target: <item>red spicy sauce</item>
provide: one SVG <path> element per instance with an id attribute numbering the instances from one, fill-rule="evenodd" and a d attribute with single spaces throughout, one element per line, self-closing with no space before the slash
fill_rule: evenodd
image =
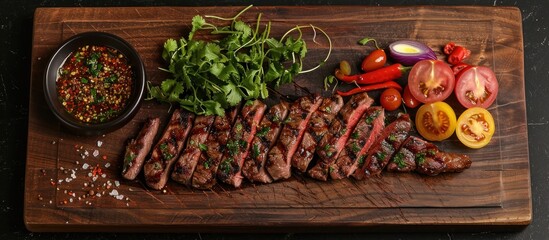
<path id="1" fill-rule="evenodd" d="M 80 121 L 87 123 L 99 123 L 108 121 L 118 116 L 124 109 L 132 92 L 133 78 L 131 67 L 128 63 L 126 57 L 116 49 L 102 46 L 87 46 L 80 47 L 80 48 L 71 54 L 59 70 L 57 82 L 57 91 L 59 100 L 67 112 Z"/>

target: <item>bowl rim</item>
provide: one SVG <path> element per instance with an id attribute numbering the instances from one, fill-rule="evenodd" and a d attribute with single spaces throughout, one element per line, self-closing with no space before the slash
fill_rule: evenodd
<path id="1" fill-rule="evenodd" d="M 61 123 L 78 134 L 89 135 L 97 135 L 116 130 L 121 127 L 132 119 L 138 111 L 143 100 L 146 86 L 146 73 L 144 64 L 139 54 L 131 44 L 119 36 L 110 33 L 98 31 L 78 33 L 64 41 L 56 50 L 49 59 L 43 78 L 43 88 L 47 104 L 54 115 Z M 130 98 L 124 110 L 116 117 L 106 122 L 98 123 L 86 123 L 78 120 L 65 111 L 58 100 L 56 83 L 57 81 L 57 73 L 70 54 L 78 48 L 85 45 L 94 45 L 111 47 L 121 52 L 130 62 L 134 76 L 134 82 Z M 53 78 L 51 74 L 55 74 Z"/>

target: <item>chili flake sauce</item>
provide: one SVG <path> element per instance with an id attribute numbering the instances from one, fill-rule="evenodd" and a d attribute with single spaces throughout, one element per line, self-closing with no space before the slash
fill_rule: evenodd
<path id="1" fill-rule="evenodd" d="M 115 49 L 103 46 L 86 46 L 81 47 L 70 55 L 59 70 L 57 81 L 57 87 L 58 99 L 64 107 L 66 111 L 79 120 L 86 123 L 98 123 L 105 122 L 118 116 L 124 109 L 132 92 L 133 80 L 132 69 L 124 55 Z"/>

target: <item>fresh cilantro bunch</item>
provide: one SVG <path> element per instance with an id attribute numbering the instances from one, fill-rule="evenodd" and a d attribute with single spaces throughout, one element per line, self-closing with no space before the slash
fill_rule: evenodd
<path id="1" fill-rule="evenodd" d="M 269 94 L 268 87 L 278 87 L 279 85 L 292 82 L 295 76 L 302 71 L 302 60 L 308 51 L 299 26 L 288 31 L 299 31 L 298 37 L 294 38 L 286 34 L 278 40 L 270 36 L 271 22 L 267 23 L 264 28 L 260 30 L 261 14 L 259 14 L 255 28 L 237 18 L 250 7 L 243 10 L 234 17 L 229 19 L 212 16 L 205 17 L 231 21 L 230 25 L 220 27 L 208 22 L 205 18 L 199 15 L 192 17 L 192 28 L 187 38 L 183 37 L 179 40 L 169 39 L 165 42 L 162 56 L 169 64 L 168 69 L 161 69 L 171 73 L 172 77 L 163 81 L 159 86 L 149 86 L 149 98 L 171 103 L 177 103 L 183 108 L 197 114 L 216 115 L 223 115 L 226 108 L 237 105 L 243 100 L 258 99 L 266 99 Z M 221 36 L 211 38 L 216 40 L 206 40 L 196 39 L 195 36 L 199 30 L 209 30 L 209 34 Z"/>

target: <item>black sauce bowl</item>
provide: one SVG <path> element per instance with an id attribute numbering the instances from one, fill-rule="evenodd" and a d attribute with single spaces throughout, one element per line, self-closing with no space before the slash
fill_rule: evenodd
<path id="1" fill-rule="evenodd" d="M 121 38 L 112 34 L 101 32 L 86 32 L 74 36 L 63 43 L 53 55 L 48 63 L 44 77 L 44 91 L 46 102 L 58 120 L 70 131 L 78 135 L 101 135 L 115 130 L 127 124 L 135 115 L 139 111 L 145 92 L 146 78 L 144 64 L 137 52 L 130 44 Z M 67 112 L 58 98 L 56 81 L 57 81 L 59 70 L 64 63 L 68 56 L 79 48 L 87 45 L 90 45 L 110 47 L 119 51 L 126 57 L 133 72 L 133 84 L 131 92 L 125 107 L 117 116 L 105 122 L 97 123 L 87 123 L 77 119 Z"/>

